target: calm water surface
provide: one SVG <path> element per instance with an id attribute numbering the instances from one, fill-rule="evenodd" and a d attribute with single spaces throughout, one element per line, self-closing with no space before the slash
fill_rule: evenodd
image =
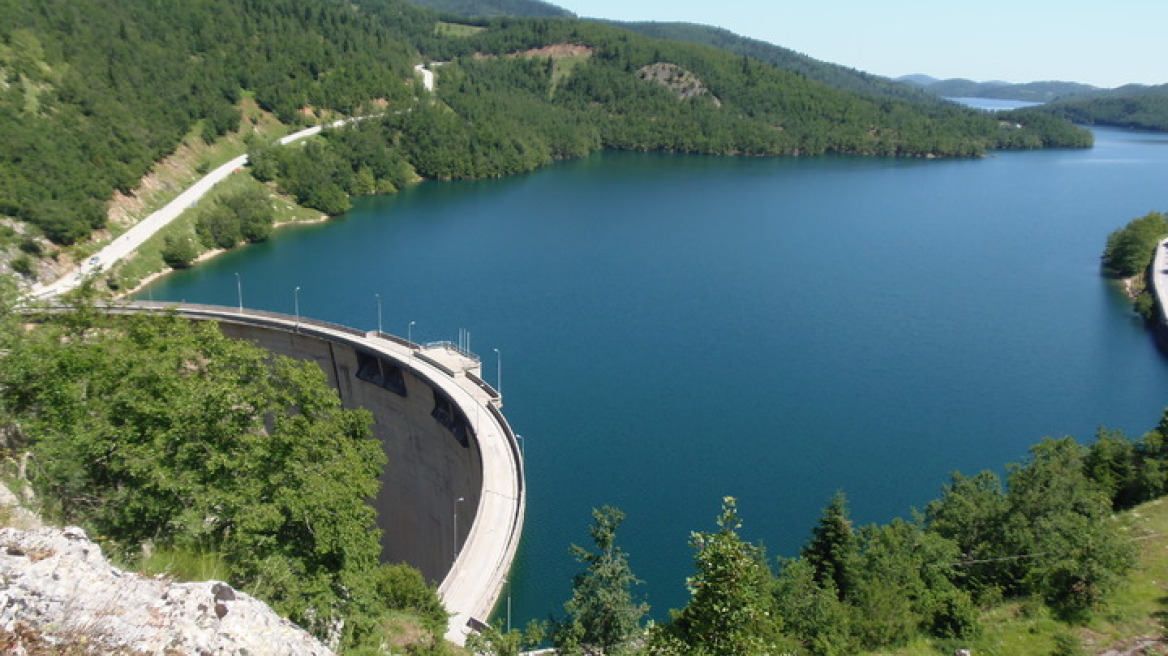
<path id="1" fill-rule="evenodd" d="M 515 622 L 561 612 L 576 566 L 566 550 L 570 542 L 586 544 L 590 508 L 611 503 L 628 513 L 621 537 L 656 615 L 685 603 L 684 578 L 692 571 L 688 532 L 711 529 L 723 494 L 738 496 L 748 538 L 765 541 L 772 555 L 794 556 L 832 492 L 845 489 L 858 522 L 886 521 L 934 498 L 950 472 L 1000 468 L 1044 435 L 1090 438 L 1100 425 L 1139 434 L 1155 424 L 1168 401 L 1168 365 L 1120 294 L 1098 274 L 1098 256 L 1107 235 L 1130 219 L 1167 205 L 1168 137 L 1100 129 L 1093 150 L 1006 153 L 973 162 L 836 158 L 748 159 L 609 153 L 500 181 L 420 184 L 394 197 L 361 200 L 348 216 L 324 225 L 283 230 L 270 242 L 238 251 L 160 281 L 141 296 L 235 305 L 238 272 L 247 306 L 291 313 L 297 285 L 302 314 L 366 329 L 377 327 L 375 293 L 383 298 L 385 330 L 403 334 L 412 320 L 414 340 L 456 339 L 460 328 L 470 329 L 488 381 L 496 381 L 494 349 L 502 351 L 505 412 L 526 443 L 530 489 L 525 538 L 513 580 Z"/>

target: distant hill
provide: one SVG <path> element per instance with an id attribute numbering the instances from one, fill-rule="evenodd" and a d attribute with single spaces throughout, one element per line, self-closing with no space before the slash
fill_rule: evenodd
<path id="1" fill-rule="evenodd" d="M 1168 84 L 1155 86 L 1129 85 L 1110 90 L 1097 91 L 1086 96 L 1051 103 L 1042 109 L 1048 113 L 1081 124 L 1099 125 L 1168 132 Z"/>
<path id="2" fill-rule="evenodd" d="M 332 137 L 331 155 L 318 147 L 310 164 L 294 160 L 296 148 L 265 160 L 259 144 L 252 162 L 268 163 L 263 176 L 286 175 L 281 184 L 303 203 L 329 214 L 345 211 L 348 195 L 393 187 L 403 171 L 431 178 L 491 177 L 526 171 L 558 159 L 585 155 L 598 149 L 764 155 L 846 154 L 919 157 L 977 157 L 989 149 L 1090 145 L 1090 134 L 1043 113 L 990 118 L 890 81 L 793 55 L 786 68 L 707 45 L 652 38 L 601 22 L 558 17 L 465 19 L 479 29 L 449 29 L 452 15 L 396 0 L 266 0 L 262 2 L 161 0 L 14 0 L 0 19 L 0 143 L 0 215 L 17 219 L 57 244 L 69 245 L 104 227 L 114 190 L 129 195 L 152 165 L 190 137 L 210 142 L 252 127 L 241 122 L 240 102 L 246 98 L 291 126 L 311 122 L 313 117 L 362 114 L 385 105 L 401 109 Z M 439 70 L 435 103 L 418 93 L 414 64 L 426 61 L 451 62 Z M 747 43 L 776 61 L 786 50 L 758 42 Z M 730 42 L 744 45 L 735 35 L 693 28 L 686 33 L 722 34 Z M 467 6 L 506 8 L 499 0 L 481 0 Z M 679 79 L 692 83 L 692 94 L 678 88 Z"/>
<path id="3" fill-rule="evenodd" d="M 930 104 L 936 103 L 935 97 L 913 86 L 839 65 L 821 61 L 778 45 L 742 36 L 725 29 L 698 24 L 675 22 L 613 22 L 611 23 L 647 36 L 713 46 L 737 54 L 752 57 L 835 88 L 875 98 L 892 98 Z"/>
<path id="4" fill-rule="evenodd" d="M 576 17 L 572 12 L 552 4 L 538 0 L 408 0 L 414 4 L 433 9 L 442 12 L 472 18 L 516 17 L 527 18 Z"/>
<path id="5" fill-rule="evenodd" d="M 897 81 L 916 86 L 932 94 L 945 98 L 964 97 L 972 97 L 1045 103 L 1057 99 L 1081 96 L 1098 91 L 1097 87 L 1073 82 L 1049 81 L 1015 84 L 1002 81 L 977 82 L 972 80 L 957 78 L 941 80 L 926 75 L 916 74 L 897 78 Z"/>
<path id="6" fill-rule="evenodd" d="M 895 81 L 908 84 L 913 84 L 919 86 L 927 86 L 942 80 L 925 74 L 911 74 L 898 77 Z"/>

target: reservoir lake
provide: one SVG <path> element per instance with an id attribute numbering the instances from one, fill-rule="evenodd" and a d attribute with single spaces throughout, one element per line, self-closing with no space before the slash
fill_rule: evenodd
<path id="1" fill-rule="evenodd" d="M 657 619 L 686 602 L 685 577 L 693 572 L 689 532 L 712 530 L 723 495 L 738 497 L 746 539 L 765 542 L 770 556 L 795 556 L 833 492 L 845 490 L 856 523 L 886 522 L 938 496 L 951 471 L 1003 470 L 1042 437 L 1070 435 L 1089 441 L 1101 425 L 1138 436 L 1155 425 L 1168 402 L 1168 362 L 1118 289 L 1099 274 L 1099 255 L 1109 233 L 1148 211 L 1168 209 L 1168 136 L 1099 128 L 1094 149 L 996 153 L 980 161 L 827 157 L 782 159 L 604 153 L 503 180 L 421 183 L 394 196 L 359 199 L 350 214 L 323 224 L 279 230 L 269 242 L 240 249 L 154 282 L 138 298 L 236 305 L 238 273 L 245 306 L 292 314 L 297 285 L 301 315 L 376 330 L 380 295 L 384 329 L 419 341 L 454 340 L 467 328 L 488 382 L 498 382 L 500 359 L 505 414 L 524 439 L 529 487 L 526 531 L 512 579 L 514 624 L 561 613 L 578 566 L 568 552 L 570 542 L 589 546 L 590 509 L 608 503 L 628 514 L 618 536 Z"/>

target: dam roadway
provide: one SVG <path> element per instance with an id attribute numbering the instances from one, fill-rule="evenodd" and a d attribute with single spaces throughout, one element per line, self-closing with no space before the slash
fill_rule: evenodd
<path id="1" fill-rule="evenodd" d="M 1159 311 L 1159 323 L 1161 332 L 1168 332 L 1168 239 L 1164 239 L 1158 244 L 1152 261 L 1151 284 L 1156 298 Z"/>
<path id="2" fill-rule="evenodd" d="M 468 634 L 485 623 L 499 598 L 518 547 L 525 511 L 525 481 L 518 441 L 500 411 L 501 396 L 480 378 L 479 360 L 446 344 L 418 345 L 384 333 L 362 331 L 305 318 L 248 309 L 189 304 L 137 302 L 106 308 L 117 314 L 172 310 L 189 319 L 215 321 L 226 335 L 252 340 L 272 351 L 319 363 L 348 406 L 359 405 L 374 413 L 375 431 L 391 461 L 375 504 L 390 542 L 407 542 L 400 557 L 390 545 L 390 557 L 418 567 L 430 580 L 442 580 L 437 590 L 450 616 L 446 638 L 462 646 Z M 386 382 L 395 371 L 401 389 Z M 409 407 L 385 410 L 392 403 Z M 368 376 L 370 370 L 381 373 L 382 378 Z"/>

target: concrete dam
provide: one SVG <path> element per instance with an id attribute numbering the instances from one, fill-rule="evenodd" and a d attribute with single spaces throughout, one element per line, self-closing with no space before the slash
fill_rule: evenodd
<path id="1" fill-rule="evenodd" d="M 446 638 L 462 645 L 467 634 L 484 624 L 499 598 L 519 543 L 525 510 L 525 486 L 522 461 L 516 437 L 500 411 L 501 395 L 482 380 L 479 359 L 446 343 L 422 346 L 388 334 L 362 331 L 299 317 L 247 309 L 200 305 L 138 302 L 108 309 L 114 313 L 172 310 L 189 319 L 215 321 L 226 336 L 248 340 L 275 353 L 319 364 L 346 407 L 366 408 L 374 417 L 374 432 L 388 458 L 379 493 L 373 501 L 382 528 L 382 562 L 405 562 L 419 569 L 427 580 L 439 583 L 439 594 L 451 615 Z"/>

